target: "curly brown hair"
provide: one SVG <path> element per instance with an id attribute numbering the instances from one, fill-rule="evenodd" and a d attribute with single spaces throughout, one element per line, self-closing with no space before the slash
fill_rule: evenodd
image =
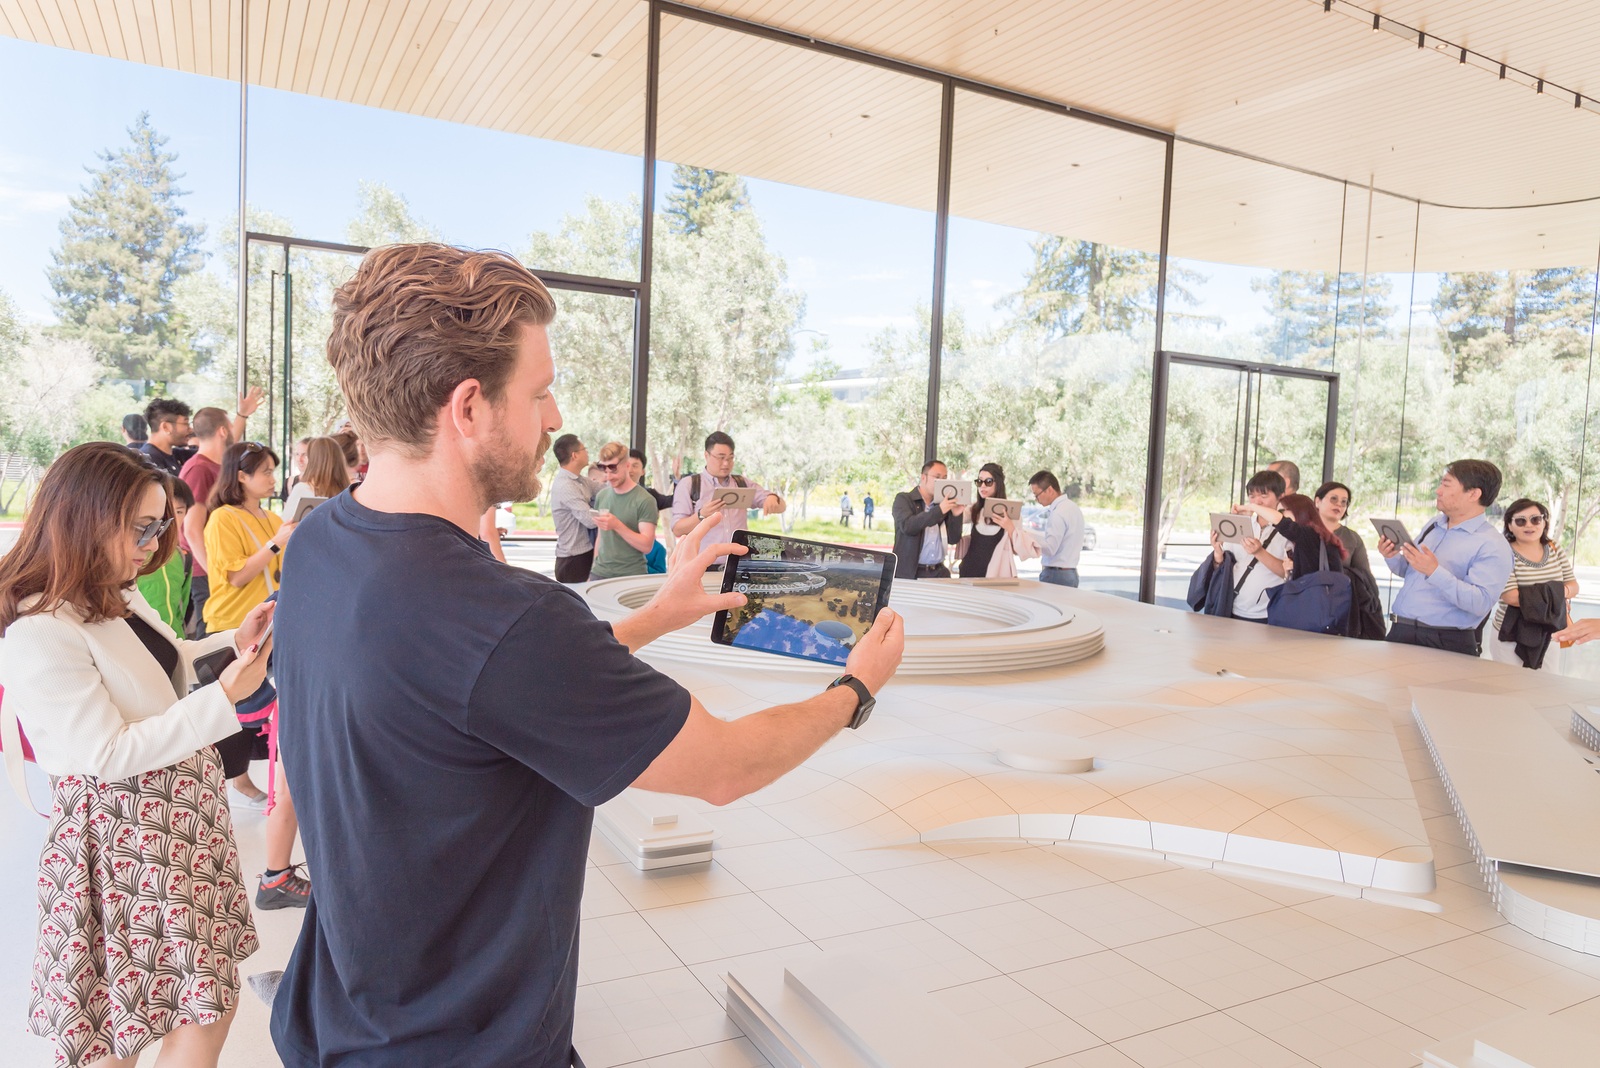
<path id="1" fill-rule="evenodd" d="M 355 274 L 335 291 L 333 324 L 328 343 L 328 362 L 335 372 L 354 424 L 369 447 L 393 448 L 417 459 L 429 455 L 437 428 L 437 413 L 460 383 L 475 378 L 490 404 L 498 404 L 515 363 L 523 326 L 548 326 L 557 308 L 544 284 L 509 254 L 497 251 L 472 251 L 434 242 L 384 246 L 367 254 Z"/>
<path id="2" fill-rule="evenodd" d="M 118 539 L 128 537 L 148 485 L 167 487 L 167 476 L 123 445 L 92 441 L 69 450 L 54 461 L 42 479 L 15 546 L 0 561 L 0 635 L 18 619 L 26 615 L 51 613 L 70 604 L 91 624 L 128 615 L 122 592 L 131 586 L 108 547 Z M 154 547 L 140 575 L 157 571 L 177 547 L 177 526 L 169 525 Z M 170 494 L 162 518 L 174 518 Z M 32 596 L 40 598 L 25 610 L 20 606 Z"/>

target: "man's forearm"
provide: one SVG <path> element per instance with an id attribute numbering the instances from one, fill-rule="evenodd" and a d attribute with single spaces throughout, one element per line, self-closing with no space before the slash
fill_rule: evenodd
<path id="1" fill-rule="evenodd" d="M 629 546 L 642 553 L 648 553 L 653 547 L 655 539 L 653 525 L 641 525 L 641 530 L 634 530 L 623 523 L 614 532 L 626 542 Z M 648 534 L 644 529 L 648 526 Z"/>
<path id="2" fill-rule="evenodd" d="M 847 687 L 838 687 L 800 702 L 772 707 L 728 723 L 729 743 L 724 752 L 724 786 L 731 796 L 721 803 L 738 799 L 763 788 L 800 765 L 847 725 L 857 703 L 855 692 Z"/>
<path id="3" fill-rule="evenodd" d="M 727 804 L 767 786 L 802 763 L 847 724 L 856 702 L 854 691 L 841 687 L 793 704 L 777 706 L 728 722 L 694 708 L 678 737 L 633 784 L 636 788 L 694 796 L 718 805 Z M 715 760 L 706 760 L 707 753 L 715 753 Z"/>

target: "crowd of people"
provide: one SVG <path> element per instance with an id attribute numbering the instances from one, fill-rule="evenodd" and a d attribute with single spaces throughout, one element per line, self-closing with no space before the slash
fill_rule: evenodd
<path id="1" fill-rule="evenodd" d="M 254 908 L 305 908 L 298 940 L 272 1004 L 271 1035 L 284 1064 L 571 1064 L 579 913 L 593 808 L 631 785 L 727 805 L 797 767 L 840 730 L 861 726 L 902 658 L 903 625 L 888 608 L 851 650 L 845 674 L 808 699 L 724 721 L 635 655 L 645 645 L 745 597 L 707 592 L 703 577 L 724 568 L 751 510 L 781 515 L 789 502 L 735 470 L 735 441 L 721 430 L 705 438 L 703 468 L 662 493 L 642 485 L 644 455 L 614 441 L 591 453 L 560 425 L 548 331 L 556 307 L 545 287 L 510 256 L 413 243 L 374 250 L 335 295 L 329 358 L 356 424 L 296 442 L 287 481 L 274 450 L 245 436 L 260 391 L 247 392 L 234 415 L 159 398 L 124 423 L 125 444 L 91 443 L 68 450 L 46 472 L 14 548 L 0 560 L 0 716 L 21 726 L 52 783 L 29 1027 L 55 1043 L 60 1064 L 123 1068 L 160 1039 L 163 1063 L 214 1067 L 238 1005 L 241 963 L 259 947 L 233 829 L 233 808 L 259 802 L 249 763 L 268 761 L 267 866 L 254 882 Z M 1238 511 L 1260 528 L 1235 548 L 1217 538 L 1197 580 L 1201 609 L 1252 623 L 1282 623 L 1280 605 L 1349 586 L 1335 632 L 1476 654 L 1492 611 L 1491 653 L 1537 668 L 1550 640 L 1600 637 L 1600 627 L 1566 626 L 1566 603 L 1578 592 L 1570 557 L 1550 540 L 1548 510 L 1529 498 L 1513 502 L 1499 531 L 1487 517 L 1502 482 L 1495 465 L 1470 458 L 1447 466 L 1436 495 L 1439 514 L 1413 542 L 1377 541 L 1385 565 L 1403 581 L 1387 628 L 1363 539 L 1346 524 L 1353 495 L 1338 481 L 1300 495 L 1298 469 L 1284 461 L 1251 477 Z M 931 459 L 892 504 L 898 579 L 1017 579 L 1019 561 L 1039 559 L 1041 582 L 1076 587 L 1085 516 L 1047 468 L 1026 480 L 1039 514 L 1026 523 L 1000 464 L 981 465 L 968 504 L 948 489 L 948 465 Z M 557 581 L 504 563 L 492 529 L 496 503 L 537 498 L 546 448 L 553 450 Z M 568 584 L 658 570 L 667 575 L 652 601 L 622 620 L 603 624 Z M 290 861 L 298 831 L 310 876 Z"/>
<path id="2" fill-rule="evenodd" d="M 1246 501 L 1232 510 L 1254 519 L 1256 536 L 1243 538 L 1236 553 L 1213 529 L 1212 552 L 1191 581 L 1189 601 L 1196 610 L 1255 623 L 1275 624 L 1482 656 L 1536 670 L 1553 663 L 1551 647 L 1591 639 L 1593 626 L 1572 621 L 1569 604 L 1579 591 L 1572 559 L 1552 538 L 1546 505 L 1524 496 L 1504 508 L 1499 529 L 1487 514 L 1500 494 L 1503 473 L 1489 460 L 1466 458 L 1447 464 L 1435 492 L 1436 515 L 1415 538 L 1395 542 L 1380 534 L 1375 545 L 1389 572 L 1401 580 L 1386 624 L 1382 601 L 1363 538 L 1346 523 L 1352 504 L 1352 491 L 1343 482 L 1326 481 L 1309 497 L 1299 493 L 1299 467 L 1282 460 L 1253 475 L 1246 483 Z M 1337 591 L 1290 608 L 1311 587 Z M 1312 579 L 1332 573 L 1340 579 Z"/>

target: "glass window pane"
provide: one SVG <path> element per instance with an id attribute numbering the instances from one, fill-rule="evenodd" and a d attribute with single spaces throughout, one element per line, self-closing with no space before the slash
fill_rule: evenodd
<path id="1" fill-rule="evenodd" d="M 1002 465 L 1010 498 L 1027 500 L 1027 480 L 1036 470 L 1050 469 L 1084 509 L 1096 543 L 1079 561 L 1082 586 L 1136 597 L 1140 561 L 1165 153 L 1163 141 L 982 94 L 959 90 L 956 95 L 946 316 L 939 414 L 939 451 L 956 475 L 973 474 L 986 462 Z M 1023 565 L 1024 574 L 1037 573 L 1036 560 Z"/>
<path id="2" fill-rule="evenodd" d="M 638 279 L 637 237 L 644 123 L 647 7 L 629 0 L 602 0 L 572 14 L 560 28 L 546 25 L 560 6 L 524 5 L 506 20 L 506 39 L 521 43 L 495 52 L 498 67 L 462 78 L 453 23 L 443 23 L 438 44 L 446 53 L 430 57 L 453 74 L 447 86 L 424 67 L 371 83 L 368 95 L 357 99 L 337 85 L 323 86 L 322 95 L 255 88 L 250 95 L 250 201 L 282 216 L 289 235 L 366 245 L 425 238 L 522 252 L 529 233 L 556 230 L 602 215 L 632 236 L 605 265 L 608 277 Z M 554 262 L 530 260 L 537 267 L 579 274 L 592 257 L 587 249 L 557 246 L 546 250 L 573 253 Z"/>
<path id="3" fill-rule="evenodd" d="M 741 471 L 790 498 L 784 525 L 826 516 L 836 532 L 840 495 L 872 492 L 886 518 L 892 495 L 912 483 L 923 457 L 940 96 L 935 83 L 689 20 L 663 18 L 647 451 L 660 478 L 671 478 L 701 469 L 703 437 L 718 428 L 735 437 Z M 893 534 L 882 521 L 873 537 L 887 541 Z"/>
<path id="4" fill-rule="evenodd" d="M 1344 185 L 1241 157 L 1179 142 L 1175 147 L 1169 269 L 1164 345 L 1169 350 L 1318 368 L 1331 366 Z"/>

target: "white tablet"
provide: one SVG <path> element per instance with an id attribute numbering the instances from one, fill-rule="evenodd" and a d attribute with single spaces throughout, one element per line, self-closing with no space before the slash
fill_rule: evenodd
<path id="1" fill-rule="evenodd" d="M 728 487 L 705 487 L 699 505 L 702 510 L 713 501 L 721 501 L 725 512 L 748 510 L 755 507 L 754 500 L 757 491 L 755 487 L 726 486 Z"/>
<path id="2" fill-rule="evenodd" d="M 1374 518 L 1370 521 L 1380 537 L 1385 538 L 1398 547 L 1416 544 L 1402 522 L 1396 518 L 1391 518 L 1380 519 Z"/>
<path id="3" fill-rule="evenodd" d="M 1254 516 L 1231 513 L 1210 513 L 1211 529 L 1224 544 L 1241 544 L 1245 538 L 1259 538 Z"/>
<path id="4" fill-rule="evenodd" d="M 963 506 L 970 506 L 973 499 L 973 483 L 968 480 L 938 479 L 933 482 L 932 493 L 934 506 L 945 500 L 954 500 Z"/>
<path id="5" fill-rule="evenodd" d="M 299 523 L 316 506 L 329 500 L 325 497 L 307 495 L 298 498 L 295 510 L 288 522 Z"/>
<path id="6" fill-rule="evenodd" d="M 1015 500 L 999 498 L 991 498 L 985 501 L 982 515 L 984 519 L 994 522 L 997 515 L 1002 514 L 1007 516 L 1013 521 L 1020 521 L 1023 502 L 1019 500 Z"/>

